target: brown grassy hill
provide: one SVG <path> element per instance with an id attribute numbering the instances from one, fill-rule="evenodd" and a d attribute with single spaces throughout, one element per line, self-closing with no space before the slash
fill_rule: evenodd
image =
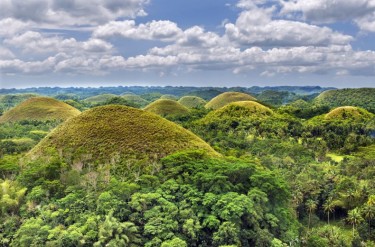
<path id="1" fill-rule="evenodd" d="M 6 112 L 0 118 L 0 123 L 9 122 L 16 122 L 26 120 L 36 120 L 40 121 L 53 120 L 65 120 L 72 117 L 80 114 L 80 111 L 73 107 L 65 103 L 52 98 L 46 97 L 34 97 L 24 101 L 18 105 Z"/>
<path id="2" fill-rule="evenodd" d="M 248 94 L 237 92 L 226 92 L 224 93 L 223 93 L 210 100 L 205 106 L 208 109 L 218 109 L 230 103 L 240 101 L 253 101 L 257 99 Z"/>
<path id="3" fill-rule="evenodd" d="M 161 116 L 166 117 L 183 116 L 189 114 L 189 109 L 184 106 L 176 101 L 174 100 L 164 99 L 160 99 L 153 102 L 144 108 L 145 111 L 151 112 Z"/>
<path id="4" fill-rule="evenodd" d="M 211 155 L 218 155 L 210 146 L 194 134 L 178 125 L 154 114 L 138 109 L 116 105 L 107 105 L 93 108 L 84 112 L 78 116 L 70 119 L 58 127 L 47 136 L 33 149 L 29 152 L 29 157 L 35 158 L 44 156 L 49 147 L 56 149 L 70 162 L 82 159 L 106 162 L 116 156 L 123 157 L 135 156 L 138 157 L 147 157 L 151 159 L 159 159 L 176 151 L 189 150 L 202 150 Z"/>

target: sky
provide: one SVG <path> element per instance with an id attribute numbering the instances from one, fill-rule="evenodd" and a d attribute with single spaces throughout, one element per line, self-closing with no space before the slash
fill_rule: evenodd
<path id="1" fill-rule="evenodd" d="M 375 0 L 167 0 L 0 0 L 0 88 L 19 88 L 45 86 L 113 86 L 120 85 L 237 86 L 316 85 L 330 87 L 375 87 Z"/>

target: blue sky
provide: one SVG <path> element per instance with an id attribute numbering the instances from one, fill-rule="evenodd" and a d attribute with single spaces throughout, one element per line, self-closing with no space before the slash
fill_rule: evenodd
<path id="1" fill-rule="evenodd" d="M 1 88 L 45 86 L 95 86 L 118 85 L 182 85 L 197 86 L 314 85 L 344 87 L 375 87 L 375 0 L 240 0 L 236 1 L 220 0 L 102 0 L 0 0 L 0 84 Z"/>

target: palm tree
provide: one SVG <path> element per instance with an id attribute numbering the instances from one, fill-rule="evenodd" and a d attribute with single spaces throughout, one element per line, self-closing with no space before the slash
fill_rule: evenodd
<path id="1" fill-rule="evenodd" d="M 369 236 L 371 233 L 371 220 L 375 219 L 375 205 L 373 206 L 372 206 L 368 204 L 362 209 L 362 213 L 364 217 L 368 222 L 368 228 Z"/>
<path id="2" fill-rule="evenodd" d="M 328 224 L 330 224 L 330 213 L 333 213 L 335 209 L 335 205 L 331 197 L 323 204 L 323 208 L 326 213 L 327 213 L 328 219 Z"/>
<path id="3" fill-rule="evenodd" d="M 316 210 L 317 206 L 317 202 L 311 199 L 307 200 L 305 204 L 309 212 L 308 231 L 310 228 L 311 220 L 311 216 L 312 212 L 314 212 Z"/>
<path id="4" fill-rule="evenodd" d="M 355 227 L 363 221 L 363 219 L 361 215 L 360 210 L 358 208 L 354 208 L 356 209 L 351 210 L 348 212 L 348 216 L 346 220 L 353 226 L 352 232 L 354 238 Z"/>

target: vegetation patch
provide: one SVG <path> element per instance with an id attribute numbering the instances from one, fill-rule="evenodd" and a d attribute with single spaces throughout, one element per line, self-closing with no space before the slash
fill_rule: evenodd
<path id="1" fill-rule="evenodd" d="M 210 100 L 205 106 L 208 109 L 217 109 L 222 107 L 230 103 L 240 101 L 254 101 L 257 99 L 252 96 L 248 94 L 237 92 L 227 92 L 223 93 Z"/>
<path id="2" fill-rule="evenodd" d="M 96 104 L 100 104 L 105 102 L 111 99 L 111 98 L 118 97 L 118 95 L 112 94 L 102 94 L 94 96 L 84 99 L 84 102 L 87 103 L 94 105 Z"/>
<path id="3" fill-rule="evenodd" d="M 149 101 L 148 101 L 144 99 L 138 95 L 132 94 L 127 94 L 120 96 L 123 98 L 127 101 L 133 103 L 142 107 L 144 107 L 149 104 Z"/>
<path id="4" fill-rule="evenodd" d="M 359 107 L 363 108 L 375 114 L 375 100 L 374 102 L 375 94 L 375 88 L 359 88 L 357 89 L 343 89 L 329 90 L 321 93 L 319 96 L 314 99 L 314 104 L 327 105 L 330 107 L 336 107 L 348 105 Z"/>
<path id="5" fill-rule="evenodd" d="M 65 103 L 52 98 L 44 97 L 33 97 L 23 102 L 15 107 L 4 113 L 4 115 L 0 117 L 0 123 L 11 122 L 27 121 L 34 120 L 40 121 L 55 120 L 65 120 L 76 115 L 80 114 L 80 111 L 73 107 Z"/>

